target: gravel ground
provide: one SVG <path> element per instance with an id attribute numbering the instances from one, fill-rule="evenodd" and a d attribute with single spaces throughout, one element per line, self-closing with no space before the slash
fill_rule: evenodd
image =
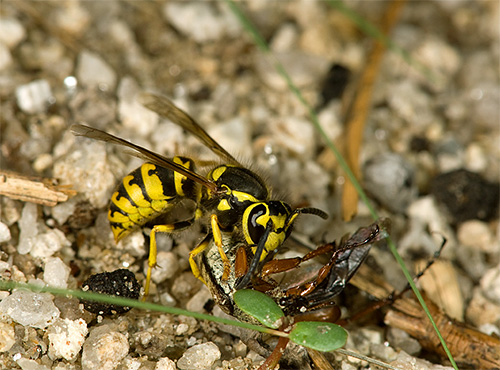
<path id="1" fill-rule="evenodd" d="M 163 93 L 196 118 L 225 149 L 265 175 L 278 197 L 295 206 L 312 205 L 330 213 L 329 221 L 303 215 L 296 228 L 296 236 L 314 245 L 338 239 L 344 234 L 371 223 L 367 209 L 361 203 L 357 217 L 348 224 L 340 219 L 340 199 L 344 175 L 333 155 L 311 124 L 306 110 L 286 86 L 269 59 L 260 52 L 225 2 L 99 1 L 29 2 L 4 0 L 0 9 L 1 168 L 24 175 L 58 179 L 59 185 L 69 185 L 77 194 L 55 206 L 42 206 L 1 196 L 0 271 L 2 278 L 78 289 L 90 274 L 128 268 L 143 283 L 147 253 L 144 235 L 139 231 L 115 245 L 107 220 L 106 206 L 115 187 L 124 176 L 142 163 L 114 146 L 72 136 L 69 125 L 78 121 L 108 131 L 167 156 L 180 154 L 207 161 L 216 160 L 213 154 L 193 137 L 139 105 L 134 97 L 143 89 Z M 500 176 L 500 70 L 499 1 L 423 1 L 406 3 L 391 39 L 410 54 L 416 66 L 412 68 L 397 51 L 386 52 L 377 78 L 361 150 L 363 184 L 379 214 L 392 219 L 392 235 L 405 261 L 414 269 L 417 261 L 428 260 L 446 237 L 447 242 L 435 272 L 430 271 L 421 281 L 426 291 L 451 316 L 487 334 L 500 335 L 500 250 L 498 212 L 498 183 Z M 264 359 L 250 348 L 245 336 L 233 329 L 189 318 L 135 310 L 103 319 L 83 310 L 75 299 L 21 291 L 0 293 L 0 369 L 255 369 Z M 356 81 L 368 59 L 373 40 L 325 2 L 302 1 L 272 2 L 258 1 L 240 4 L 316 111 L 328 137 L 343 149 L 345 102 L 356 90 Z M 221 313 L 211 302 L 210 292 L 190 273 L 187 256 L 202 234 L 196 227 L 171 238 L 159 237 L 159 268 L 154 271 L 150 300 L 195 311 Z M 385 326 L 382 311 L 351 325 L 348 348 L 406 369 L 441 369 L 450 363 L 422 348 L 422 344 L 395 327 Z M 369 262 L 393 287 L 405 287 L 401 271 L 386 248 L 373 248 Z M 343 311 L 348 314 L 370 304 L 368 296 L 349 287 L 339 300 Z M 384 9 L 384 2 L 345 1 L 357 13 L 376 23 Z M 328 358 L 337 369 L 366 368 L 366 363 L 331 354 Z M 295 347 L 297 358 L 305 351 Z"/>

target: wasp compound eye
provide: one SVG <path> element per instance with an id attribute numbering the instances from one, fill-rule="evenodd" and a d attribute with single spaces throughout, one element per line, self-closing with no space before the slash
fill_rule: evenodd
<path id="1" fill-rule="evenodd" d="M 265 226 L 267 222 L 268 217 L 265 216 L 268 214 L 268 208 L 263 204 L 256 204 L 250 211 L 248 215 L 247 223 L 248 231 L 248 235 L 252 242 L 252 244 L 257 244 L 261 238 L 265 231 Z"/>

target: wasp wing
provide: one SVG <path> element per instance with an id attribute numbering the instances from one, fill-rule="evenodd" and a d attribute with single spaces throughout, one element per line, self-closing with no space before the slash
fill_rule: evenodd
<path id="1" fill-rule="evenodd" d="M 241 166 L 239 162 L 212 138 L 198 123 L 185 112 L 176 106 L 166 97 L 147 92 L 144 92 L 139 95 L 139 100 L 142 105 L 177 124 L 195 136 L 206 146 L 225 161 L 231 164 Z"/>
<path id="2" fill-rule="evenodd" d="M 73 134 L 77 136 L 82 136 L 93 139 L 127 147 L 134 150 L 131 154 L 152 163 L 172 170 L 179 173 L 196 182 L 208 188 L 215 193 L 218 190 L 216 184 L 204 177 L 176 163 L 170 159 L 152 151 L 106 132 L 83 124 L 74 124 L 70 127 Z"/>

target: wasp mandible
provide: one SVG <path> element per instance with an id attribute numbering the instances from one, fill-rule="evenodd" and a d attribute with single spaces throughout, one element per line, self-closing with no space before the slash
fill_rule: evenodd
<path id="1" fill-rule="evenodd" d="M 71 125 L 71 130 L 76 135 L 124 146 L 134 151 L 134 155 L 146 161 L 143 165 L 124 177 L 112 196 L 109 207 L 108 216 L 116 243 L 132 231 L 147 226 L 151 226 L 148 265 L 145 288 L 145 295 L 149 294 L 149 289 L 152 269 L 156 266 L 156 233 L 170 233 L 188 228 L 196 221 L 206 215 L 211 237 L 214 242 L 223 264 L 222 281 L 227 280 L 232 266 L 226 254 L 236 247 L 234 243 L 223 243 L 224 240 L 238 240 L 251 248 L 253 256 L 247 267 L 245 272 L 236 285 L 236 289 L 242 289 L 250 283 L 252 276 L 260 271 L 259 267 L 274 256 L 291 232 L 293 224 L 300 213 L 313 214 L 325 219 L 328 215 L 320 209 L 310 207 L 293 209 L 289 204 L 271 198 L 271 190 L 256 173 L 243 166 L 211 137 L 196 121 L 165 97 L 151 93 L 141 93 L 140 100 L 144 106 L 175 123 L 196 137 L 226 163 L 215 167 L 204 176 L 197 173 L 194 160 L 180 156 L 169 158 L 98 129 L 80 124 Z M 186 198 L 195 202 L 197 208 L 187 220 L 166 224 L 161 220 Z M 189 261 L 194 276 L 205 283 L 194 257 L 203 252 L 208 244 L 204 241 L 190 252 Z"/>

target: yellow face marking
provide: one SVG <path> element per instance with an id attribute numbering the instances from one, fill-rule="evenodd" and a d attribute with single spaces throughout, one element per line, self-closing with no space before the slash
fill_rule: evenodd
<path id="1" fill-rule="evenodd" d="M 146 163 L 141 166 L 141 173 L 145 189 L 146 192 L 150 199 L 157 200 L 161 200 L 166 198 L 163 192 L 163 187 L 162 183 L 159 178 L 156 174 L 149 174 L 150 171 L 153 171 L 157 168 L 154 164 Z"/>
<path id="2" fill-rule="evenodd" d="M 234 196 L 241 202 L 249 201 L 255 203 L 259 201 L 258 199 L 247 193 L 238 191 L 232 191 L 231 195 L 232 194 Z"/>
<path id="3" fill-rule="evenodd" d="M 227 168 L 226 166 L 222 166 L 213 170 L 210 175 L 213 179 L 215 181 L 217 181 L 224 172 L 225 172 Z"/>
<path id="4" fill-rule="evenodd" d="M 217 208 L 219 211 L 223 211 L 230 210 L 231 208 L 228 201 L 225 199 L 223 199 L 218 203 Z"/>

